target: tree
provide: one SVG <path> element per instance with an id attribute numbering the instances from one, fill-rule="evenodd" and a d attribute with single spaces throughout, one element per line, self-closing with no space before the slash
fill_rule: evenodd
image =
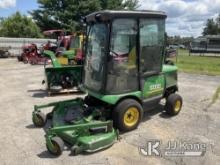
<path id="1" fill-rule="evenodd" d="M 180 45 L 178 44 L 185 45 L 187 47 L 191 46 L 190 45 L 190 41 L 191 42 L 193 41 L 193 37 L 188 37 L 174 36 L 168 36 L 166 32 L 165 34 L 166 44 L 166 46 L 171 45 L 177 44 Z"/>
<path id="2" fill-rule="evenodd" d="M 203 35 L 215 35 L 220 34 L 220 13 L 217 18 L 215 20 L 213 19 L 209 19 L 207 20 L 205 28 L 203 30 Z"/>
<path id="3" fill-rule="evenodd" d="M 41 29 L 43 30 L 56 29 L 64 29 L 72 31 L 80 30 L 79 22 L 80 22 L 81 17 L 95 11 L 107 9 L 134 9 L 138 7 L 138 0 L 79 0 L 70 0 L 72 1 L 66 0 L 38 0 L 39 7 L 40 8 L 29 13 L 33 16 L 33 18 Z"/>
<path id="4" fill-rule="evenodd" d="M 35 22 L 32 21 L 32 19 L 27 17 L 28 16 L 22 15 L 18 12 L 17 12 L 11 16 L 7 18 L 2 18 L 0 24 L 0 36 L 3 37 L 28 37 L 35 38 L 42 37 L 39 27 L 37 26 Z"/>

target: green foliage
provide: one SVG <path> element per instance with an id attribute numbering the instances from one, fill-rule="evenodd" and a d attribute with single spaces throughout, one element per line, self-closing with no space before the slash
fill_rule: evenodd
<path id="1" fill-rule="evenodd" d="M 188 50 L 178 49 L 177 64 L 179 70 L 184 72 L 191 73 L 201 74 L 212 75 L 220 75 L 220 57 L 213 57 L 201 56 L 197 56 L 193 55 L 189 56 L 189 54 Z"/>
<path id="2" fill-rule="evenodd" d="M 203 30 L 203 35 L 216 35 L 220 34 L 220 13 L 219 16 L 215 19 L 217 20 L 212 19 L 208 19 L 205 27 Z"/>
<path id="3" fill-rule="evenodd" d="M 33 22 L 31 18 L 29 18 L 26 16 L 22 15 L 18 12 L 17 12 L 11 16 L 7 18 L 2 18 L 0 24 L 0 36 L 3 37 L 26 37 L 35 38 L 42 37 L 39 27 Z"/>
<path id="4" fill-rule="evenodd" d="M 212 101 L 210 105 L 214 104 L 220 97 L 220 85 L 216 90 L 212 98 Z"/>
<path id="5" fill-rule="evenodd" d="M 80 30 L 80 28 L 79 23 L 82 16 L 86 16 L 86 15 L 95 11 L 107 9 L 134 9 L 136 8 L 138 4 L 138 0 L 79 0 L 70 0 L 72 1 L 66 0 L 38 0 L 38 3 L 40 8 L 29 13 L 33 16 L 33 18 L 41 29 L 43 30 L 58 29 L 64 29 L 72 31 Z"/>
<path id="6" fill-rule="evenodd" d="M 187 37 L 173 36 L 169 36 L 166 34 L 165 33 L 166 41 L 166 45 L 169 46 L 167 45 L 179 44 L 186 45 L 184 46 L 189 47 L 190 43 L 193 39 L 193 37 Z"/>

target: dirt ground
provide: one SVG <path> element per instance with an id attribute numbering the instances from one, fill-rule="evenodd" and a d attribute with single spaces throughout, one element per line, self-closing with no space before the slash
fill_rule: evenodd
<path id="1" fill-rule="evenodd" d="M 54 101 L 63 100 L 81 96 L 80 94 L 73 95 L 61 95 L 48 97 L 41 82 L 44 77 L 43 66 L 34 66 L 26 65 L 22 63 L 18 63 L 16 59 L 0 59 L 0 147 L 0 164 L 17 164 L 21 165 L 28 164 L 54 165 L 63 164 L 96 165 L 113 164 L 117 165 L 128 164 L 162 164 L 160 165 L 173 164 L 199 164 L 220 164 L 220 107 L 220 100 L 217 100 L 214 104 L 210 104 L 212 100 L 212 97 L 220 83 L 220 77 L 179 73 L 179 92 L 183 99 L 183 108 L 179 115 L 172 117 L 167 116 L 163 111 L 163 101 L 155 110 L 146 112 L 143 121 L 137 129 L 121 135 L 121 140 L 116 142 L 113 146 L 105 150 L 91 154 L 82 154 L 75 156 L 70 155 L 70 151 L 67 147 L 62 155 L 57 158 L 50 155 L 45 148 L 44 129 L 36 128 L 32 125 L 31 115 L 34 105 L 48 103 Z M 139 147 L 146 145 L 147 141 L 152 139 L 161 141 L 162 147 L 170 140 L 177 141 L 186 141 L 206 144 L 206 151 L 203 157 L 171 157 L 163 155 L 159 157 L 142 155 L 139 151 Z"/>

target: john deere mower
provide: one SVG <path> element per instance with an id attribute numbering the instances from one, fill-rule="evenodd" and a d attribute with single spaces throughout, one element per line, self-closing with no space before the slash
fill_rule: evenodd
<path id="1" fill-rule="evenodd" d="M 83 69 L 83 74 L 82 89 L 89 94 L 83 99 L 78 98 L 71 100 L 56 102 L 45 105 L 35 106 L 33 113 L 33 123 L 38 127 L 43 127 L 50 118 L 52 123 L 50 128 L 46 132 L 46 145 L 49 152 L 55 155 L 59 155 L 63 152 L 64 142 L 70 144 L 73 154 L 77 154 L 84 151 L 89 152 L 93 152 L 111 146 L 117 139 L 118 131 L 130 131 L 137 128 L 142 118 L 144 110 L 155 109 L 159 103 L 161 99 L 166 99 L 165 110 L 169 115 L 176 115 L 180 112 L 182 105 L 182 99 L 180 95 L 176 94 L 178 90 L 177 81 L 177 67 L 174 65 L 168 65 L 164 64 L 164 52 L 165 20 L 166 16 L 164 12 L 154 11 L 110 11 L 106 10 L 93 13 L 85 17 L 84 21 L 87 23 L 87 36 L 85 56 L 85 61 Z M 53 110 L 47 115 L 43 113 L 43 108 L 53 107 Z"/>

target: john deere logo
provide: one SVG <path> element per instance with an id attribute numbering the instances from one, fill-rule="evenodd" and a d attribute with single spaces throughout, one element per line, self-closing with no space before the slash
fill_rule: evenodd
<path id="1" fill-rule="evenodd" d="M 161 84 L 152 84 L 154 85 L 150 85 L 149 89 L 152 91 L 153 90 L 161 89 Z"/>

